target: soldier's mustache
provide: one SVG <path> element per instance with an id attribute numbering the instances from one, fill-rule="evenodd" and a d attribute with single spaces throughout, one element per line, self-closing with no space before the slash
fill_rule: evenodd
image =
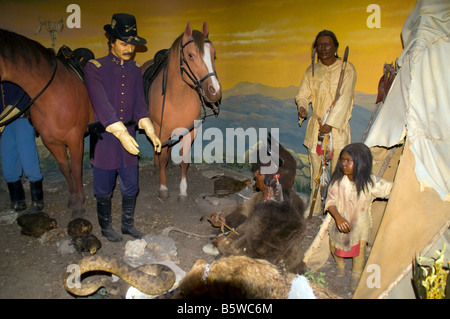
<path id="1" fill-rule="evenodd" d="M 123 55 L 131 56 L 133 53 L 131 52 L 124 52 Z"/>

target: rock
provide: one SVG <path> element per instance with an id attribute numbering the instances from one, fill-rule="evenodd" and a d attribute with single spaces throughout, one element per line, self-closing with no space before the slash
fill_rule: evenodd
<path id="1" fill-rule="evenodd" d="M 142 256 L 145 252 L 145 248 L 147 244 L 147 242 L 143 239 L 136 239 L 138 240 L 128 241 L 125 246 L 125 256 L 128 256 L 133 258 Z"/>
<path id="2" fill-rule="evenodd" d="M 76 250 L 74 246 L 72 244 L 72 240 L 70 239 L 63 239 L 56 243 L 58 253 L 62 254 L 60 255 L 69 254 L 73 254 Z"/>
<path id="3" fill-rule="evenodd" d="M 139 240 L 129 241 L 126 243 L 124 261 L 132 267 L 136 268 L 142 265 L 153 264 L 162 264 L 167 266 L 173 270 L 176 276 L 176 281 L 171 290 L 176 289 L 179 283 L 187 273 L 174 263 L 178 258 L 177 255 L 177 249 L 174 240 L 169 237 L 161 235 L 155 235 L 149 234 Z M 128 290 L 126 296 L 127 299 L 151 299 L 156 297 L 158 295 L 146 295 L 135 288 L 131 286 Z"/>
<path id="4" fill-rule="evenodd" d="M 140 265 L 156 263 L 162 261 L 169 261 L 178 262 L 177 249 L 174 240 L 170 237 L 159 235 L 153 235 L 149 234 L 138 240 L 129 241 L 126 243 L 125 250 L 124 261 L 132 267 L 136 267 Z"/>
<path id="5" fill-rule="evenodd" d="M 55 241 L 59 238 L 63 238 L 65 236 L 63 231 L 62 230 L 58 228 L 55 228 L 48 231 L 41 235 L 38 239 L 39 243 L 43 245 L 43 244 L 50 243 Z"/>
<path id="6" fill-rule="evenodd" d="M 147 243 L 146 249 L 150 251 L 155 257 L 157 259 L 161 261 L 166 260 L 170 260 L 174 261 L 177 260 L 177 250 L 175 242 L 172 238 L 166 236 L 158 235 L 153 235 L 149 234 L 150 235 L 143 236 Z"/>
<path id="7" fill-rule="evenodd" d="M 13 224 L 16 220 L 18 216 L 18 212 L 17 212 L 13 209 L 8 209 L 10 210 L 2 211 L 0 213 L 0 225 L 8 225 Z"/>
<path id="8" fill-rule="evenodd" d="M 202 172 L 202 175 L 207 178 L 211 179 L 217 176 L 222 176 L 224 173 L 218 170 L 210 169 L 211 170 L 206 170 Z"/>
<path id="9" fill-rule="evenodd" d="M 202 247 L 203 252 L 207 254 L 212 256 L 216 256 L 220 254 L 220 253 L 216 246 L 210 243 Z"/>

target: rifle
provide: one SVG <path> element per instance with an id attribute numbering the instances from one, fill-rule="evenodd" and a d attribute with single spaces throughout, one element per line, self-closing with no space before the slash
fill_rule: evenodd
<path id="1" fill-rule="evenodd" d="M 320 188 L 320 179 L 323 173 L 323 171 L 326 167 L 326 165 L 330 158 L 327 159 L 327 153 L 326 151 L 331 132 L 326 134 L 324 140 L 322 144 L 323 154 L 321 157 L 321 166 L 318 175 L 315 180 L 315 187 L 312 199 L 310 200 L 312 201 L 308 218 L 308 220 L 311 219 L 314 209 L 317 198 L 318 192 Z M 323 119 L 323 123 L 325 123 L 327 117 L 332 108 L 338 100 L 341 94 L 341 89 L 343 82 L 344 75 L 348 59 L 349 49 L 347 45 L 344 53 L 343 62 L 336 92 L 335 97 L 325 115 Z"/>

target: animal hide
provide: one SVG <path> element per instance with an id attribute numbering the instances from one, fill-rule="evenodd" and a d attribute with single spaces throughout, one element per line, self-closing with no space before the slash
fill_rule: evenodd
<path id="1" fill-rule="evenodd" d="M 265 260 L 251 258 L 244 256 L 233 256 L 229 257 L 225 257 L 208 264 L 203 260 L 196 261 L 191 269 L 182 280 L 177 290 L 172 297 L 174 299 L 179 299 L 183 298 L 187 299 L 202 298 L 225 299 L 285 299 L 290 297 L 297 298 L 305 298 L 305 291 L 298 291 L 298 289 L 312 291 L 315 297 L 319 299 L 339 299 L 337 295 L 318 285 L 310 281 L 306 283 L 309 287 L 303 288 L 295 283 L 299 276 L 285 271 Z"/>
<path id="2" fill-rule="evenodd" d="M 246 256 L 254 258 L 264 259 L 276 265 L 284 267 L 287 271 L 299 274 L 304 273 L 306 267 L 303 261 L 303 252 L 301 246 L 306 227 L 305 221 L 303 216 L 304 204 L 302 200 L 297 196 L 292 189 L 288 192 L 284 192 L 284 202 L 269 201 L 265 201 L 261 193 L 258 193 L 239 207 L 232 213 L 226 217 L 226 222 L 229 227 L 236 228 L 237 235 L 234 233 L 229 233 L 226 237 L 219 236 L 216 241 L 219 252 L 224 256 Z"/>

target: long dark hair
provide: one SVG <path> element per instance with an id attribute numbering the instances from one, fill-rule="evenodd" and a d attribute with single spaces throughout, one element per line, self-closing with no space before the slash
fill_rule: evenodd
<path id="1" fill-rule="evenodd" d="M 336 36 L 332 31 L 328 30 L 321 30 L 317 35 L 313 44 L 312 49 L 316 48 L 319 37 L 323 36 L 327 36 L 331 37 L 336 48 L 335 57 L 338 58 L 337 49 L 338 51 L 339 43 Z"/>
<path id="2" fill-rule="evenodd" d="M 372 168 L 372 155 L 370 150 L 365 144 L 361 143 L 353 143 L 344 147 L 340 153 L 339 158 L 334 171 L 331 178 L 330 185 L 336 182 L 340 182 L 344 176 L 344 174 L 340 167 L 341 161 L 341 157 L 343 153 L 347 153 L 351 157 L 353 161 L 353 177 L 356 187 L 358 195 L 359 196 L 361 192 L 368 188 L 369 185 L 373 185 L 373 182 L 371 178 Z"/>

